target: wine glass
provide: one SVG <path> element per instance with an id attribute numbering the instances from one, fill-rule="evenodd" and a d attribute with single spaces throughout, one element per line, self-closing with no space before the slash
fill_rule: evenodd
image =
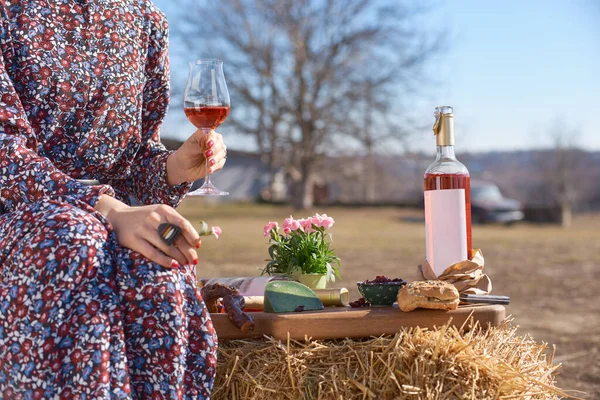
<path id="1" fill-rule="evenodd" d="M 207 135 L 224 121 L 230 112 L 230 99 L 223 72 L 223 62 L 219 60 L 197 60 L 189 63 L 189 73 L 184 96 L 184 111 L 189 121 Z M 203 185 L 195 191 L 191 191 L 187 195 L 208 195 L 218 196 L 230 194 L 216 188 L 210 181 L 210 167 L 206 159 L 206 176 Z"/>

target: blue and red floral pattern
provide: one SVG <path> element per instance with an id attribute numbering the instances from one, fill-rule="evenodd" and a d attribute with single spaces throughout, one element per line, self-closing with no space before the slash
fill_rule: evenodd
<path id="1" fill-rule="evenodd" d="M 191 266 L 171 271 L 151 262 L 138 253 L 119 245 L 110 225 L 93 207 L 101 194 L 114 195 L 124 201 L 134 197 L 143 203 L 164 203 L 177 206 L 189 188 L 189 183 L 171 187 L 166 182 L 166 160 L 170 153 L 160 144 L 159 131 L 169 100 L 166 18 L 149 0 L 7 0 L 0 3 L 0 399 L 138 399 L 196 399 L 209 398 L 216 367 L 216 335 L 195 281 L 195 272 Z M 75 179 L 95 179 L 100 185 L 86 186 Z"/>

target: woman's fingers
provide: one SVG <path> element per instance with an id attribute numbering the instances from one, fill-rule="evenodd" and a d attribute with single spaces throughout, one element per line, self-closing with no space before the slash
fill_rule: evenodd
<path id="1" fill-rule="evenodd" d="M 148 242 L 142 238 L 136 246 L 136 250 L 145 257 L 154 262 L 166 268 L 177 268 L 181 265 L 173 258 L 168 256 Z"/>
<path id="2" fill-rule="evenodd" d="M 188 264 L 197 265 L 198 262 L 197 253 L 194 248 L 193 249 L 182 235 L 178 236 L 173 244 L 185 257 L 188 261 Z"/>
<path id="3" fill-rule="evenodd" d="M 174 209 L 166 205 L 158 205 L 156 206 L 149 206 L 150 212 L 147 216 L 143 225 L 138 231 L 137 235 L 146 244 L 151 246 L 156 252 L 152 252 L 146 248 L 146 252 L 151 252 L 153 258 L 147 257 L 156 262 L 156 258 L 161 258 L 159 264 L 168 267 L 180 265 L 197 264 L 198 257 L 195 249 L 200 247 L 200 237 L 198 233 L 191 224 Z M 164 223 L 178 227 L 181 231 L 170 244 L 164 241 L 159 228 Z M 171 261 L 168 262 L 163 258 L 155 254 L 158 252 Z M 172 261 L 177 262 L 174 265 Z"/>
<path id="4" fill-rule="evenodd" d="M 221 148 L 224 144 L 222 135 L 217 132 L 213 130 L 207 135 L 203 135 L 205 136 L 203 143 L 203 147 L 204 151 L 208 151 L 210 149 L 217 149 Z"/>
<path id="5" fill-rule="evenodd" d="M 165 242 L 157 230 L 153 228 L 153 224 L 148 226 L 148 234 L 145 238 L 147 241 L 164 253 L 178 261 L 181 265 L 197 263 L 197 254 L 194 248 L 186 240 L 183 235 L 178 234 L 173 241 L 169 244 Z"/>
<path id="6" fill-rule="evenodd" d="M 167 206 L 164 206 L 169 208 L 166 213 L 165 217 L 168 223 L 175 225 L 181 229 L 181 233 L 188 245 L 193 248 L 199 248 L 200 237 L 198 233 L 189 221 L 183 217 L 175 210 Z"/>
<path id="7" fill-rule="evenodd" d="M 222 169 L 226 162 L 226 158 L 222 158 L 217 162 L 215 162 L 211 167 L 210 165 L 209 172 L 211 173 L 215 172 L 221 169 Z"/>
<path id="8" fill-rule="evenodd" d="M 227 156 L 227 150 L 224 144 L 219 148 L 215 149 L 215 153 L 209 160 L 209 169 L 211 173 L 222 169 L 225 164 Z"/>
<path id="9" fill-rule="evenodd" d="M 189 221 L 182 216 L 173 208 L 166 206 L 161 206 L 160 212 L 164 213 L 164 217 L 167 222 L 180 228 L 182 233 L 177 237 L 171 247 L 176 247 L 185 258 L 187 264 L 197 264 L 198 260 L 198 257 L 195 249 L 200 248 L 200 236 Z"/>
<path id="10" fill-rule="evenodd" d="M 221 169 L 224 165 L 227 157 L 227 150 L 225 145 L 222 143 L 219 145 L 215 145 L 212 149 L 208 151 L 205 155 L 206 157 L 208 154 L 208 165 L 211 173 Z"/>
<path id="11" fill-rule="evenodd" d="M 227 155 L 226 145 L 224 144 L 222 135 L 213 130 L 207 135 L 204 138 L 201 142 L 203 154 L 207 161 L 209 172 L 214 172 L 221 169 L 224 166 Z"/>
<path id="12" fill-rule="evenodd" d="M 172 244 L 168 246 L 157 233 L 152 234 L 150 231 L 146 237 L 143 237 L 146 241 L 159 250 L 159 251 L 177 261 L 181 265 L 189 264 L 192 261 L 188 261 L 185 254 Z"/>
<path id="13" fill-rule="evenodd" d="M 119 243 L 123 246 L 138 252 L 150 260 L 168 268 L 175 268 L 181 265 L 197 263 L 197 254 L 195 249 L 200 247 L 200 238 L 198 233 L 190 223 L 171 207 L 164 205 L 148 205 L 150 206 L 131 207 L 127 206 L 114 212 L 119 215 L 111 221 Z M 161 224 L 171 224 L 180 228 L 181 232 L 170 245 L 163 240 L 161 234 L 169 233 L 165 229 L 161 228 Z"/>

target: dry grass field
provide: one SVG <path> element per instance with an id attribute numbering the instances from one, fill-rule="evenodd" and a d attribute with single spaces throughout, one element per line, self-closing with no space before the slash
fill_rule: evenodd
<path id="1" fill-rule="evenodd" d="M 599 295 L 600 255 L 600 214 L 576 215 L 572 229 L 564 230 L 557 226 L 524 224 L 508 227 L 494 225 L 473 227 L 473 246 L 482 249 L 486 262 L 484 271 L 491 277 L 495 294 L 511 296 L 511 303 L 506 312 L 512 315 L 522 335 L 530 334 L 537 340 L 557 345 L 555 361 L 564 363 L 557 381 L 561 388 L 586 392 L 582 397 L 590 399 L 600 398 L 600 299 Z M 318 208 L 318 212 L 335 217 L 336 223 L 332 230 L 335 250 L 342 260 L 342 280 L 334 285 L 350 289 L 352 300 L 358 297 L 355 282 L 381 275 L 414 280 L 417 265 L 422 262 L 425 249 L 423 216 L 422 211 L 392 208 Z M 262 233 L 264 225 L 271 220 L 281 222 L 294 211 L 290 208 L 261 205 L 231 205 L 207 202 L 201 198 L 187 198 L 178 210 L 195 224 L 202 219 L 213 225 L 220 225 L 224 232 L 218 241 L 208 237 L 204 240 L 200 255 L 199 276 L 246 276 L 259 274 L 267 254 L 267 242 Z M 313 214 L 309 212 L 293 215 L 299 218 Z"/>

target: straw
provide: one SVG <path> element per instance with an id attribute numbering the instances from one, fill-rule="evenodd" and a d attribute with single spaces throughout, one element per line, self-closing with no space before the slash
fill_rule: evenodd
<path id="1" fill-rule="evenodd" d="M 285 342 L 269 337 L 257 340 L 242 340 L 222 341 L 219 350 L 218 372 L 213 391 L 213 399 L 383 399 L 546 399 L 577 398 L 556 387 L 555 377 L 560 364 L 553 364 L 553 351 L 544 343 L 538 344 L 529 335 L 517 336 L 517 328 L 511 326 L 511 320 L 506 320 L 500 326 L 484 329 L 474 323 L 461 329 L 453 326 L 444 326 L 435 330 L 416 328 L 400 330 L 395 336 L 358 339 L 315 341 L 310 340 L 298 341 L 287 338 Z"/>

